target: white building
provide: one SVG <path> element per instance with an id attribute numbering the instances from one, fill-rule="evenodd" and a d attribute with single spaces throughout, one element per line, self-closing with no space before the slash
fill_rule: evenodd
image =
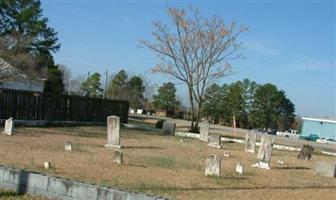
<path id="1" fill-rule="evenodd" d="M 1 67 L 0 73 L 17 73 L 14 79 L 9 81 L 5 81 L 1 83 L 0 84 L 0 88 L 11 89 L 28 91 L 39 92 L 43 92 L 44 90 L 44 84 L 46 80 L 45 78 L 41 78 L 29 79 L 25 74 L 21 74 L 17 72 L 17 69 L 1 58 L 0 57 Z"/>

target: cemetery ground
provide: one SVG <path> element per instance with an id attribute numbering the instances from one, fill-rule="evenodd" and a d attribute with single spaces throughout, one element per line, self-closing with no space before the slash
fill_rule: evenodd
<path id="1" fill-rule="evenodd" d="M 54 176 L 63 177 L 86 182 L 149 194 L 164 196 L 173 199 L 298 199 L 335 199 L 336 179 L 317 176 L 314 172 L 315 161 L 335 161 L 335 157 L 324 155 L 318 153 L 314 154 L 311 161 L 297 160 L 298 152 L 281 151 L 273 149 L 271 165 L 271 170 L 260 169 L 250 167 L 256 160 L 256 154 L 244 152 L 244 144 L 228 143 L 223 143 L 223 149 L 219 149 L 208 147 L 207 143 L 194 139 L 160 135 L 159 133 L 121 128 L 121 143 L 123 147 L 123 165 L 113 163 L 112 150 L 105 147 L 106 141 L 106 127 L 100 126 L 83 126 L 81 127 L 56 127 L 40 128 L 18 127 L 14 136 L 8 136 L 0 133 L 0 164 L 3 165 L 35 171 Z M 222 156 L 221 177 L 204 177 L 205 161 L 208 155 L 213 153 Z M 242 176 L 235 172 L 235 164 L 240 161 L 245 167 L 245 172 Z M 64 144 L 68 141 L 72 142 L 74 151 L 64 151 Z M 51 168 L 47 171 L 43 167 L 44 161 L 51 161 Z M 230 157 L 223 157 L 224 152 L 230 152 Z M 277 160 L 285 161 L 283 165 L 278 165 Z M 231 135 L 232 133 L 223 132 L 222 135 Z"/>

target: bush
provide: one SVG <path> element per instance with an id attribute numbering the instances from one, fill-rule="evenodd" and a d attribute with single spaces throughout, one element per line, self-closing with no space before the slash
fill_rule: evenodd
<path id="1" fill-rule="evenodd" d="M 164 121 L 167 121 L 165 120 L 161 119 L 157 121 L 155 126 L 157 126 L 155 127 L 161 129 L 163 126 Z"/>

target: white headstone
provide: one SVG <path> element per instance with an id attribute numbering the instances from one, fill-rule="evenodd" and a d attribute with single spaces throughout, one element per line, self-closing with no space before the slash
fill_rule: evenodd
<path id="1" fill-rule="evenodd" d="M 210 154 L 206 160 L 205 175 L 206 176 L 215 176 L 219 177 L 220 176 L 221 166 L 221 158 L 216 156 L 217 155 L 212 154 L 211 156 Z"/>
<path id="2" fill-rule="evenodd" d="M 10 118 L 5 121 L 5 125 L 3 133 L 7 134 L 8 135 L 12 135 L 14 131 L 14 123 L 13 118 Z"/>
<path id="3" fill-rule="evenodd" d="M 44 164 L 44 168 L 46 169 L 50 169 L 51 165 L 51 163 L 47 161 L 45 161 Z"/>
<path id="4" fill-rule="evenodd" d="M 244 168 L 243 164 L 239 162 L 239 163 L 236 164 L 236 172 L 239 174 L 243 174 L 244 172 Z"/>
<path id="5" fill-rule="evenodd" d="M 104 146 L 108 147 L 117 148 L 121 148 L 120 141 L 120 118 L 117 116 L 108 116 L 107 121 L 107 141 L 108 143 Z"/>
<path id="6" fill-rule="evenodd" d="M 262 137 L 258 153 L 257 158 L 258 162 L 252 165 L 253 167 L 257 167 L 265 169 L 270 169 L 270 164 L 274 139 L 270 136 L 266 134 L 265 133 Z"/>
<path id="7" fill-rule="evenodd" d="M 205 121 L 201 123 L 200 130 L 200 140 L 207 142 L 208 142 L 209 138 L 209 134 L 210 124 L 208 121 Z"/>
<path id="8" fill-rule="evenodd" d="M 73 149 L 72 143 L 70 142 L 66 142 L 64 146 L 65 151 L 72 151 Z"/>
<path id="9" fill-rule="evenodd" d="M 123 152 L 120 150 L 116 149 L 112 150 L 114 151 L 113 154 L 113 162 L 120 164 L 122 164 L 123 158 Z"/>
<path id="10" fill-rule="evenodd" d="M 255 153 L 256 139 L 256 133 L 255 131 L 251 131 L 246 133 L 245 144 L 245 151 L 248 152 Z"/>
<path id="11" fill-rule="evenodd" d="M 224 152 L 223 155 L 225 157 L 230 157 L 230 153 L 228 152 Z"/>
<path id="12" fill-rule="evenodd" d="M 221 136 L 219 135 L 210 135 L 209 138 L 208 146 L 216 148 L 221 148 Z"/>
<path id="13" fill-rule="evenodd" d="M 332 162 L 318 161 L 320 162 L 316 162 L 315 167 L 315 173 L 320 176 L 335 178 L 336 176 L 336 162 Z"/>

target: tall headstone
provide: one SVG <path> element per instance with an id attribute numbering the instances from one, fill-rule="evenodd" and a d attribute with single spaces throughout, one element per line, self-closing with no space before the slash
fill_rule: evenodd
<path id="1" fill-rule="evenodd" d="M 298 159 L 309 160 L 311 159 L 311 156 L 314 150 L 314 148 L 312 146 L 304 144 L 302 147 L 300 152 L 298 156 Z"/>
<path id="2" fill-rule="evenodd" d="M 123 160 L 123 152 L 121 150 L 115 149 L 113 155 L 113 162 L 120 164 L 122 164 Z"/>
<path id="3" fill-rule="evenodd" d="M 209 138 L 208 146 L 216 148 L 221 148 L 221 136 L 219 135 L 210 135 Z"/>
<path id="4" fill-rule="evenodd" d="M 257 159 L 257 163 L 251 166 L 267 169 L 270 169 L 270 164 L 274 139 L 270 136 L 266 134 L 264 134 L 261 139 L 260 147 L 258 152 Z"/>
<path id="5" fill-rule="evenodd" d="M 210 125 L 209 121 L 206 121 L 202 122 L 202 123 L 200 127 L 200 140 L 207 142 L 208 142 L 209 138 L 209 135 Z"/>
<path id="6" fill-rule="evenodd" d="M 108 143 L 104 146 L 108 147 L 117 148 L 121 148 L 120 141 L 120 118 L 117 116 L 108 116 L 107 121 L 107 141 Z"/>
<path id="7" fill-rule="evenodd" d="M 164 121 L 163 123 L 162 130 L 162 134 L 167 135 L 174 135 L 175 131 L 176 125 L 175 123 L 168 121 Z"/>
<path id="8" fill-rule="evenodd" d="M 212 154 L 211 156 L 210 154 L 206 160 L 205 172 L 205 176 L 215 176 L 219 177 L 220 176 L 221 166 L 221 158 L 216 155 Z"/>
<path id="9" fill-rule="evenodd" d="M 335 178 L 336 176 L 336 162 L 325 162 L 319 161 L 321 162 L 316 162 L 315 167 L 315 173 L 320 176 Z"/>
<path id="10" fill-rule="evenodd" d="M 246 133 L 245 144 L 245 151 L 248 152 L 255 153 L 256 139 L 256 133 L 255 131 L 251 131 Z"/>
<path id="11" fill-rule="evenodd" d="M 13 118 L 10 118 L 5 121 L 5 125 L 3 133 L 7 134 L 8 135 L 12 135 L 14 131 L 14 123 Z"/>

